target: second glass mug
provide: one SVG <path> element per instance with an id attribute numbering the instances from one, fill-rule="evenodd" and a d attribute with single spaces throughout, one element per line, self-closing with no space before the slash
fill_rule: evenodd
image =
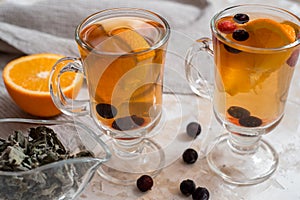
<path id="1" fill-rule="evenodd" d="M 283 116 L 291 80 L 299 56 L 300 46 L 300 18 L 286 10 L 270 6 L 258 5 L 254 4 L 234 6 L 223 10 L 215 15 L 210 22 L 210 26 L 212 34 L 212 40 L 208 38 L 200 38 L 189 50 L 186 57 L 186 75 L 193 91 L 204 98 L 208 96 L 212 99 L 215 116 L 220 123 L 229 133 L 216 138 L 207 153 L 207 160 L 210 168 L 227 182 L 242 185 L 256 184 L 269 178 L 275 171 L 278 165 L 278 156 L 275 149 L 266 141 L 260 137 L 274 129 L 280 122 Z M 207 70 L 208 66 L 203 65 L 200 58 L 204 54 L 213 56 L 214 66 Z M 212 94 L 203 93 L 201 89 L 207 82 L 212 85 Z M 206 74 L 208 70 L 213 75 Z M 198 62 L 193 61 L 197 58 Z"/>
<path id="2" fill-rule="evenodd" d="M 102 165 L 98 171 L 102 176 L 111 181 L 122 184 L 130 184 L 135 182 L 140 174 L 156 175 L 164 163 L 164 154 L 158 145 L 150 139 L 143 138 L 150 133 L 160 121 L 162 109 L 162 91 L 165 55 L 170 32 L 169 24 L 164 18 L 150 11 L 132 8 L 116 8 L 98 12 L 85 19 L 76 29 L 75 37 L 80 53 L 81 58 L 71 58 L 67 57 L 59 60 L 53 68 L 50 77 L 50 92 L 55 105 L 65 114 L 74 116 L 90 114 L 102 132 L 112 138 L 109 142 L 113 156 L 106 166 Z M 71 100 L 66 98 L 61 91 L 58 78 L 64 73 L 70 71 L 85 74 L 89 96 L 89 101 Z"/>

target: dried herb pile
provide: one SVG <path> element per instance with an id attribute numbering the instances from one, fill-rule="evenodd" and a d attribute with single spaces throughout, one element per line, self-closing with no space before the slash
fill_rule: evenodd
<path id="1" fill-rule="evenodd" d="M 92 162 L 75 162 L 73 163 L 67 163 L 53 167 L 40 170 L 33 170 L 28 173 L 16 175 L 0 175 L 0 199 L 8 200 L 23 199 L 41 199 L 45 200 L 62 199 L 72 199 L 74 194 L 78 191 L 91 175 L 91 168 L 96 164 Z M 65 159 L 79 157 L 93 157 L 92 153 L 86 150 L 81 150 L 78 154 L 72 155 L 67 151 L 53 130 L 44 126 L 37 127 L 28 129 L 29 133 L 25 134 L 20 131 L 16 131 L 9 136 L 7 140 L 0 138 L 0 171 L 27 171 L 49 163 Z"/>
<path id="2" fill-rule="evenodd" d="M 56 133 L 51 129 L 44 126 L 40 126 L 35 128 L 30 128 L 29 133 L 27 138 L 21 131 L 16 131 L 8 137 L 8 140 L 0 138 L 0 170 L 5 171 L 23 171 L 30 170 L 37 167 L 50 163 L 57 161 L 75 157 L 79 157 L 88 156 L 92 157 L 91 153 L 87 151 L 79 153 L 75 155 L 71 155 L 65 148 L 58 138 Z"/>

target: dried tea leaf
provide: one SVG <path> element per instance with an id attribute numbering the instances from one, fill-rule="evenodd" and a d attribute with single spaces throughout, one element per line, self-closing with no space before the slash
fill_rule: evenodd
<path id="1" fill-rule="evenodd" d="M 77 157 L 93 157 L 93 153 L 86 150 L 83 150 L 72 156 L 66 149 L 55 133 L 52 129 L 45 126 L 37 126 L 39 127 L 29 129 L 28 138 L 20 131 L 14 131 L 14 134 L 9 135 L 8 140 L 0 139 L 0 170 L 8 171 L 12 171 L 29 170 L 47 164 L 61 160 Z"/>
<path id="2" fill-rule="evenodd" d="M 46 164 L 66 159 L 80 157 L 94 157 L 93 153 L 85 149 L 85 146 L 79 146 L 80 152 L 72 154 L 68 151 L 66 149 L 53 130 L 44 126 L 40 126 L 35 128 L 30 128 L 27 136 L 20 131 L 16 131 L 9 136 L 7 140 L 0 138 L 0 170 L 5 171 L 25 171 L 33 169 Z M 45 171 L 40 171 L 19 176 L 12 176 L 8 178 L 4 176 L 0 176 L 0 191 L 5 191 L 0 198 L 7 199 L 58 199 L 58 197 L 68 196 L 67 191 L 76 191 L 84 181 L 84 178 L 86 174 L 93 165 L 93 163 L 81 163 L 65 164 L 55 168 L 50 168 Z"/>
<path id="3" fill-rule="evenodd" d="M 8 164 L 17 166 L 21 164 L 26 157 L 26 155 L 24 153 L 22 148 L 18 146 L 12 146 L 14 147 L 9 146 L 6 150 L 8 154 Z"/>

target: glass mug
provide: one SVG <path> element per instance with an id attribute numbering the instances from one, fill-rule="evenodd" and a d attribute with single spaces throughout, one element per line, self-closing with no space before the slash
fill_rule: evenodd
<path id="1" fill-rule="evenodd" d="M 144 173 L 155 174 L 163 161 L 163 155 L 158 146 L 149 139 L 144 139 L 159 122 L 162 110 L 162 95 L 164 64 L 167 45 L 170 34 L 170 27 L 166 20 L 153 12 L 141 9 L 127 8 L 117 8 L 102 11 L 94 14 L 85 19 L 76 29 L 75 36 L 81 58 L 64 58 L 57 62 L 51 73 L 49 86 L 52 98 L 55 104 L 63 113 L 74 116 L 90 114 L 92 118 L 101 130 L 112 139 L 110 143 L 113 155 L 111 160 L 99 170 L 100 174 L 111 181 L 123 184 L 129 184 L 136 181 L 138 175 Z M 71 100 L 66 98 L 61 91 L 59 83 L 60 75 L 69 71 L 85 74 L 89 96 L 89 100 Z M 158 152 L 149 159 L 145 159 L 148 152 Z"/>
<path id="2" fill-rule="evenodd" d="M 190 61 L 202 51 L 214 57 L 213 84 L 213 95 L 212 99 L 214 112 L 217 119 L 229 133 L 216 138 L 207 154 L 207 158 L 210 168 L 225 180 L 231 183 L 243 185 L 255 184 L 264 181 L 272 175 L 278 166 L 278 156 L 275 149 L 261 137 L 275 128 L 280 122 L 283 117 L 290 84 L 299 55 L 300 47 L 300 18 L 284 9 L 261 5 L 240 5 L 228 8 L 216 14 L 212 19 L 210 25 L 212 33 L 212 39 L 202 38 L 198 40 L 199 44 L 191 47 L 187 54 L 186 65 L 186 72 L 188 77 L 198 77 L 189 79 L 191 86 L 196 90 L 201 90 L 202 86 L 198 84 L 197 79 L 201 79 L 201 67 L 207 66 L 192 66 Z M 196 68 L 197 75 L 193 74 L 191 67 Z M 212 44 L 213 50 L 209 45 Z"/>

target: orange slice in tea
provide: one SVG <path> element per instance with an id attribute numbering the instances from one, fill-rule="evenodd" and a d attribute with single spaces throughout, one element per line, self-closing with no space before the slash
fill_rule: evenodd
<path id="1" fill-rule="evenodd" d="M 225 91 L 232 96 L 238 93 L 248 92 L 251 88 L 251 81 L 250 76 L 252 75 L 248 73 L 245 70 L 236 68 L 232 68 L 228 67 L 230 68 L 226 68 L 226 71 L 222 71 L 223 83 L 224 83 Z"/>
<path id="2" fill-rule="evenodd" d="M 124 42 L 128 45 L 132 52 L 139 52 L 147 50 L 151 47 L 144 37 L 137 32 L 129 28 L 119 28 L 110 32 L 110 34 L 118 38 Z M 138 61 L 144 60 L 148 58 L 154 57 L 155 53 L 153 50 L 151 51 L 139 54 L 136 57 Z"/>
<path id="3" fill-rule="evenodd" d="M 295 34 L 299 40 L 300 36 L 300 26 L 290 21 L 284 21 L 281 23 L 283 26 L 287 26 L 285 25 L 292 27 L 294 29 L 295 33 Z"/>
<path id="4" fill-rule="evenodd" d="M 116 74 L 115 83 L 119 82 L 117 87 L 116 85 L 116 91 L 122 93 L 122 92 L 127 93 L 134 92 L 130 90 L 135 86 L 138 87 L 142 86 L 140 84 L 144 83 L 146 79 L 150 78 L 150 77 L 157 69 L 151 61 L 147 61 L 142 64 L 135 63 L 140 62 L 146 60 L 155 56 L 155 51 L 151 50 L 143 53 L 139 53 L 135 55 L 127 56 L 116 59 L 105 71 L 102 75 L 112 78 L 112 75 L 108 74 Z M 126 27 L 122 27 L 110 31 L 109 35 L 113 36 L 111 38 L 118 40 L 118 43 L 122 43 L 124 49 L 130 49 L 129 52 L 139 52 L 147 50 L 151 47 L 144 37 L 134 30 Z M 114 68 L 115 73 L 109 69 Z M 124 47 L 124 43 L 128 47 L 126 48 Z M 120 88 L 120 91 L 117 89 Z M 118 63 L 118 65 L 115 64 Z"/>
<path id="5" fill-rule="evenodd" d="M 63 56 L 55 54 L 46 53 L 42 54 L 35 54 L 18 58 L 8 63 L 5 67 L 2 74 L 5 86 L 9 94 L 18 106 L 27 113 L 37 116 L 44 117 L 49 117 L 54 116 L 60 113 L 52 101 L 48 86 L 50 71 L 57 60 L 63 57 Z M 60 82 L 64 94 L 69 98 L 74 97 L 78 94 L 82 81 L 82 77 L 70 72 L 68 72 L 61 75 Z"/>
<path id="6" fill-rule="evenodd" d="M 295 29 L 291 26 L 287 24 L 283 24 L 275 21 L 271 19 L 263 18 L 258 18 L 260 19 L 255 19 L 248 22 L 245 27 L 246 29 L 249 33 L 249 40 L 247 41 L 247 45 L 262 48 L 276 48 L 287 45 L 288 44 L 295 41 L 296 37 Z"/>
<path id="7" fill-rule="evenodd" d="M 95 96 L 95 100 L 99 102 L 112 103 L 116 103 L 117 96 L 122 97 L 126 97 L 130 98 L 133 93 L 136 95 L 135 90 L 140 87 L 144 84 L 149 82 L 146 80 L 151 80 L 159 76 L 160 68 L 154 66 L 152 59 L 154 59 L 155 54 L 155 50 L 149 50 L 151 46 L 143 36 L 136 31 L 128 27 L 123 27 L 115 28 L 107 25 L 103 26 L 105 30 L 112 40 L 106 42 L 110 43 L 114 43 L 121 52 L 137 53 L 136 55 L 132 54 L 129 56 L 125 56 L 117 57 L 106 67 L 99 80 L 98 83 Z"/>
<path id="8" fill-rule="evenodd" d="M 280 51 L 271 53 L 251 53 L 247 54 L 243 60 L 247 61 L 247 64 L 239 65 L 240 68 L 246 69 L 250 69 L 251 73 L 247 74 L 240 73 L 234 73 L 234 71 L 224 72 L 224 86 L 226 91 L 231 95 L 243 92 L 247 92 L 251 89 L 253 89 L 267 79 L 270 75 L 272 73 L 282 67 L 290 56 L 292 52 L 289 50 L 284 51 Z M 294 28 L 288 24 L 279 23 L 271 19 L 261 18 L 250 21 L 242 26 L 249 34 L 249 38 L 247 40 L 240 42 L 238 41 L 236 42 L 244 45 L 249 46 L 260 48 L 278 48 L 294 42 L 296 38 L 296 32 Z M 242 56 L 241 54 L 237 54 L 237 56 Z M 237 61 L 233 61 L 233 65 Z M 239 85 L 235 84 L 239 82 Z M 226 77 L 233 77 L 229 78 Z"/>
<path id="9" fill-rule="evenodd" d="M 247 23 L 246 28 L 249 32 L 249 38 L 248 45 L 263 48 L 278 48 L 290 44 L 296 40 L 296 32 L 294 28 L 288 24 L 283 24 L 273 20 L 269 19 L 262 18 L 260 19 L 256 19 L 251 21 Z M 290 56 L 291 52 L 289 49 L 285 51 L 277 52 L 270 54 L 255 54 L 253 59 L 255 59 L 255 64 L 254 66 L 255 70 L 259 70 L 263 73 L 267 73 L 269 74 L 282 66 Z M 263 75 L 267 78 L 266 74 Z"/>

